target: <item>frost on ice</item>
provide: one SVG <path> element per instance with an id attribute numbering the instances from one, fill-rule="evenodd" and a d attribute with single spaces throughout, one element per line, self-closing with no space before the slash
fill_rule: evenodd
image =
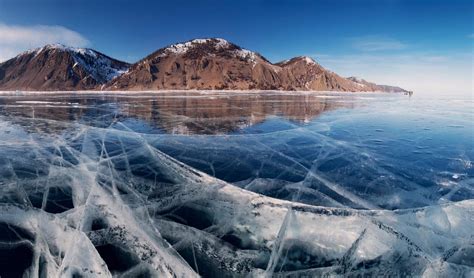
<path id="1" fill-rule="evenodd" d="M 472 199 L 441 203 L 429 188 L 415 189 L 413 184 L 405 183 L 405 192 L 400 188 L 398 196 L 388 188 L 384 199 L 370 184 L 362 194 L 358 188 L 331 181 L 330 171 L 349 171 L 336 149 L 349 148 L 344 152 L 349 155 L 351 147 L 319 138 L 325 148 L 312 148 L 313 152 L 304 159 L 290 152 L 297 151 L 275 143 L 283 134 L 286 141 L 305 146 L 304 141 L 320 135 L 295 129 L 262 135 L 250 134 L 243 136 L 199 136 L 195 137 L 135 132 L 123 121 L 117 111 L 103 115 L 107 105 L 87 112 L 101 124 L 86 124 L 80 121 L 54 120 L 3 113 L 0 117 L 0 259 L 0 276 L 5 277 L 25 274 L 31 277 L 108 277 L 112 276 L 131 277 L 257 277 L 384 276 L 466 277 L 474 275 L 474 202 L 470 185 L 462 187 Z M 242 172 L 227 171 L 228 175 L 246 175 L 246 169 L 260 169 L 258 173 L 239 181 L 223 174 L 225 166 Z M 364 177 L 370 176 L 377 166 L 366 157 Z M 193 146 L 209 150 L 199 159 L 192 155 Z M 397 179 L 386 170 L 387 180 L 379 179 L 379 184 L 391 185 L 390 179 Z M 361 163 L 357 157 L 347 155 L 348 163 Z M 239 168 L 232 163 L 243 163 L 245 156 L 247 163 Z M 310 166 L 302 161 L 315 161 Z M 225 155 L 221 152 L 225 148 L 230 152 Z M 210 175 L 196 168 L 207 169 Z M 203 167 L 204 160 L 210 168 Z"/>

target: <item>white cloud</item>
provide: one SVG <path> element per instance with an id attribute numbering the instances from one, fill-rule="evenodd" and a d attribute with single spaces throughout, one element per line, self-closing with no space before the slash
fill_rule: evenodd
<path id="1" fill-rule="evenodd" d="M 472 33 L 467 36 L 467 37 L 471 39 L 474 39 L 474 33 Z"/>
<path id="2" fill-rule="evenodd" d="M 26 50 L 42 46 L 49 43 L 61 43 L 69 46 L 80 47 L 88 46 L 90 43 L 85 37 L 78 33 L 62 26 L 49 26 L 45 25 L 25 26 L 9 25 L 0 23 L 0 62 L 13 57 L 19 53 Z"/>
<path id="3" fill-rule="evenodd" d="M 354 48 L 363 51 L 374 51 L 395 50 L 399 50 L 404 49 L 408 46 L 396 39 L 384 36 L 364 36 L 362 37 L 358 37 L 350 39 Z"/>
<path id="4" fill-rule="evenodd" d="M 472 53 L 458 53 L 454 54 L 448 53 L 413 52 L 404 54 L 376 54 L 344 55 L 317 57 L 313 57 L 319 62 L 327 68 L 343 76 L 357 76 L 378 84 L 395 85 L 411 90 L 421 94 L 464 93 L 471 94 L 473 89 L 473 82 L 474 78 L 472 61 L 474 57 Z"/>

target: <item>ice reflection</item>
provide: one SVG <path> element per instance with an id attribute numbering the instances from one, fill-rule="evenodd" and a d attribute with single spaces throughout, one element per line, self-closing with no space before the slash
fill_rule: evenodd
<path id="1" fill-rule="evenodd" d="M 198 134 L 223 134 L 230 133 L 265 132 L 257 130 L 249 131 L 244 129 L 262 123 L 271 118 L 276 117 L 290 121 L 290 125 L 284 127 L 282 123 L 272 129 L 288 128 L 292 123 L 299 125 L 307 123 L 322 113 L 339 108 L 353 108 L 354 103 L 336 100 L 308 94 L 303 95 L 293 94 L 270 93 L 254 94 L 238 93 L 230 95 L 226 93 L 218 94 L 179 93 L 169 94 L 124 96 L 118 95 L 103 95 L 99 97 L 83 95 L 59 95 L 0 98 L 0 110 L 3 115 L 68 122 L 79 122 L 90 126 L 105 127 L 121 122 L 133 131 L 145 133 Z"/>

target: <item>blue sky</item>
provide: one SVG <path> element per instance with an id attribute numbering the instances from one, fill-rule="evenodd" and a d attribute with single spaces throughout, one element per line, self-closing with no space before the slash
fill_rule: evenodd
<path id="1" fill-rule="evenodd" d="M 261 53 L 273 62 L 299 55 L 311 56 L 324 66 L 344 76 L 355 75 L 381 83 L 397 84 L 419 91 L 440 91 L 472 92 L 474 31 L 473 26 L 473 1 L 464 0 L 438 1 L 421 0 L 403 1 L 389 0 L 367 1 L 362 0 L 342 1 L 333 0 L 319 1 L 290 0 L 286 1 L 251 0 L 229 1 L 146 1 L 104 0 L 100 1 L 84 0 L 0 0 L 0 60 L 5 60 L 26 49 L 50 42 L 59 42 L 75 46 L 91 47 L 119 59 L 134 62 L 159 48 L 169 44 L 194 38 L 209 37 L 221 37 L 247 48 Z"/>

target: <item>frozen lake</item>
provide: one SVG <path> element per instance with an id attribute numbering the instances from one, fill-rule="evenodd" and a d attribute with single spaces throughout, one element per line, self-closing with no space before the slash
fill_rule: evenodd
<path id="1" fill-rule="evenodd" d="M 89 275 L 102 277 L 128 275 L 193 277 L 262 276 L 288 277 L 338 275 L 405 276 L 474 276 L 474 100 L 469 97 L 434 96 L 430 97 L 395 94 L 289 93 L 267 92 L 257 93 L 191 93 L 170 92 L 166 93 L 103 94 L 69 93 L 14 95 L 0 94 L 0 277 L 25 274 L 33 276 Z"/>

